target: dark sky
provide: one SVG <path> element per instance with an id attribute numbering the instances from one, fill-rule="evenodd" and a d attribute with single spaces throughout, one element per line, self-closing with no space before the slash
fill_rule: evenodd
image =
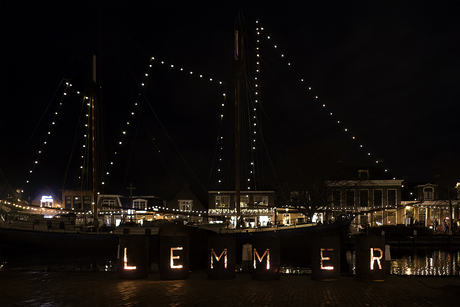
<path id="1" fill-rule="evenodd" d="M 171 1 L 159 4 L 154 1 L 104 1 L 91 5 L 77 0 L 53 5 L 29 1 L 1 1 L 0 6 L 1 33 L 0 40 L 0 128 L 0 168 L 12 187 L 23 187 L 28 177 L 31 181 L 28 193 L 33 194 L 45 185 L 61 188 L 76 128 L 79 105 L 75 98 L 63 106 L 32 176 L 28 175 L 47 132 L 62 91 L 58 86 L 62 78 L 71 79 L 75 89 L 85 90 L 88 82 L 91 54 L 95 50 L 98 19 L 102 26 L 102 77 L 107 165 L 117 150 L 118 159 L 110 181 L 113 193 L 125 193 L 130 181 L 143 193 L 168 197 L 187 181 L 197 190 L 215 188 L 208 180 L 218 130 L 223 91 L 228 93 L 227 105 L 231 105 L 233 88 L 233 30 L 239 10 L 243 12 L 250 50 L 255 46 L 255 19 L 263 29 L 260 41 L 261 67 L 260 90 L 267 117 L 265 127 L 277 127 L 275 132 L 265 134 L 266 141 L 280 157 L 290 148 L 322 143 L 340 143 L 347 157 L 366 158 L 366 152 L 372 152 L 368 160 L 384 157 L 386 166 L 398 177 L 407 176 L 410 181 L 427 181 L 460 154 L 458 119 L 460 90 L 460 1 L 304 1 L 300 4 L 280 2 L 268 4 L 263 1 L 195 1 L 191 2 Z M 149 73 L 147 94 L 148 104 L 144 100 L 141 122 L 135 114 L 127 130 L 129 137 L 121 135 L 134 103 L 139 101 L 139 84 L 145 81 L 145 72 Z M 173 145 L 155 118 L 150 105 L 173 141 Z M 152 70 L 147 69 L 151 55 L 157 59 Z M 198 74 L 214 78 L 212 83 L 199 78 Z M 194 72 L 193 76 L 178 70 L 179 66 Z M 215 80 L 222 80 L 226 84 L 220 87 Z M 189 165 L 183 163 L 176 147 Z M 67 177 L 65 188 L 73 181 Z M 124 146 L 116 145 L 121 138 Z M 68 177 L 74 172 L 69 168 Z"/>

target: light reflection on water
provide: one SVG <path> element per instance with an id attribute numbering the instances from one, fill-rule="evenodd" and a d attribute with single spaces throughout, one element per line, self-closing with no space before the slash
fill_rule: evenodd
<path id="1" fill-rule="evenodd" d="M 392 257 L 390 273 L 397 275 L 410 275 L 433 276 L 453 276 L 451 275 L 459 276 L 460 251 L 426 250 L 422 251 L 418 250 L 410 254 L 402 254 L 395 257 Z"/>

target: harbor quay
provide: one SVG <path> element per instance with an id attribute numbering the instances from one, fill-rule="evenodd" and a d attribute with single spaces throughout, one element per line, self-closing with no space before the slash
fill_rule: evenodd
<path id="1" fill-rule="evenodd" d="M 235 278 L 223 280 L 208 279 L 205 271 L 191 271 L 187 279 L 175 280 L 161 280 L 159 274 L 149 274 L 146 278 L 136 279 L 120 279 L 116 272 L 86 272 L 32 271 L 3 268 L 0 272 L 0 306 L 7 306 L 218 306 L 460 306 L 460 277 L 434 277 L 387 275 L 384 281 L 378 282 L 359 281 L 353 276 L 342 276 L 336 281 L 316 281 L 311 279 L 310 275 L 294 275 L 282 274 L 278 280 L 266 281 L 253 280 L 250 273 L 238 273 Z"/>

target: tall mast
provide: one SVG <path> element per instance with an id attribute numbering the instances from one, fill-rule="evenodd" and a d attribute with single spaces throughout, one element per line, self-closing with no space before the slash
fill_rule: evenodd
<path id="1" fill-rule="evenodd" d="M 99 121 L 99 106 L 101 97 L 100 92 L 101 85 L 100 84 L 100 27 L 98 30 L 98 37 L 97 50 L 93 57 L 92 69 L 91 90 L 90 106 L 91 118 L 91 146 L 92 168 L 92 183 L 93 201 L 92 205 L 93 217 L 93 223 L 96 228 L 98 227 L 98 210 L 97 206 L 99 185 L 99 166 L 98 151 L 99 137 L 98 133 Z"/>
<path id="2" fill-rule="evenodd" d="M 242 82 L 242 74 L 244 65 L 243 42 L 243 34 L 240 17 L 238 15 L 238 20 L 235 27 L 234 36 L 235 51 L 234 56 L 235 84 L 235 91 L 234 95 L 235 103 L 235 155 L 236 173 L 235 188 L 236 204 L 237 226 L 240 226 L 242 221 L 241 219 L 240 196 L 241 174 L 241 133 L 240 90 Z"/>

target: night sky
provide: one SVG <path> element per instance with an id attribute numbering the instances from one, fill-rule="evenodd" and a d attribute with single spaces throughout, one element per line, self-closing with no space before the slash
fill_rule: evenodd
<path id="1" fill-rule="evenodd" d="M 314 148 L 313 144 L 339 144 L 345 158 L 357 164 L 364 164 L 376 158 L 384 158 L 386 167 L 397 177 L 419 182 L 427 182 L 447 166 L 456 168 L 460 147 L 458 140 L 460 105 L 460 1 L 304 1 L 300 4 L 222 1 L 195 1 L 191 4 L 178 1 L 159 4 L 154 1 L 104 1 L 91 5 L 78 1 L 49 5 L 37 2 L 1 1 L 0 6 L 0 77 L 0 142 L 0 183 L 7 181 L 14 188 L 23 187 L 49 128 L 62 91 L 58 86 L 63 78 L 71 79 L 74 88 L 84 91 L 88 85 L 91 56 L 95 49 L 98 19 L 101 25 L 102 81 L 104 108 L 106 163 L 113 160 L 113 152 L 117 150 L 116 167 L 109 182 L 110 192 L 128 194 L 126 188 L 131 181 L 138 189 L 135 193 L 170 197 L 187 181 L 198 194 L 216 187 L 209 177 L 217 136 L 224 91 L 229 96 L 225 104 L 230 107 L 233 100 L 233 31 L 238 11 L 242 12 L 249 41 L 255 46 L 255 20 L 263 29 L 260 44 L 261 63 L 260 92 L 267 118 L 265 139 L 267 147 L 273 147 L 273 163 L 277 164 L 287 151 L 297 147 Z M 31 196 L 47 184 L 57 191 L 63 187 L 63 180 L 74 138 L 80 104 L 70 98 L 61 110 L 26 191 Z M 121 135 L 135 101 L 143 103 L 141 121 L 137 113 L 131 120 L 128 137 Z M 139 86 L 145 79 L 145 72 L 149 73 L 146 101 L 139 98 Z M 71 166 L 64 187 L 71 187 L 76 173 Z M 164 133 L 150 108 L 152 108 L 169 135 Z M 156 59 L 151 70 L 146 69 L 152 56 Z M 187 162 L 188 167 L 177 153 L 176 147 Z M 118 146 L 118 139 L 123 139 L 124 146 Z M 222 80 L 225 85 L 218 85 L 216 80 Z"/>

